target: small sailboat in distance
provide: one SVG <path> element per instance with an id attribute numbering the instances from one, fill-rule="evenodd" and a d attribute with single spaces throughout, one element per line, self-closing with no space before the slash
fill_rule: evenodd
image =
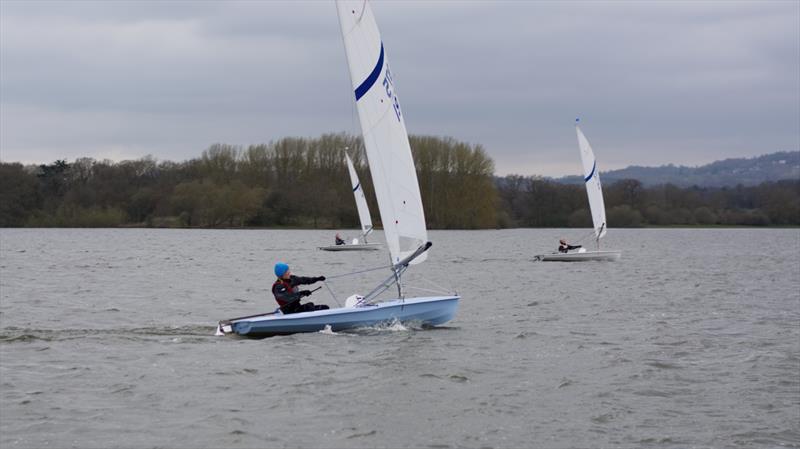
<path id="1" fill-rule="evenodd" d="M 597 167 L 597 162 L 591 147 L 578 125 L 579 119 L 576 119 L 576 129 L 583 169 L 584 177 L 592 218 L 597 249 L 596 251 L 588 251 L 581 247 L 578 251 L 557 252 L 535 256 L 534 260 L 571 262 L 576 261 L 615 261 L 621 258 L 621 251 L 615 250 L 609 250 L 601 251 L 600 242 L 607 232 L 606 216 L 601 184 Z"/>
<path id="2" fill-rule="evenodd" d="M 423 326 L 435 326 L 451 320 L 455 314 L 461 297 L 456 294 L 422 297 L 406 297 L 402 283 L 402 275 L 410 266 L 424 262 L 431 244 L 428 238 L 420 191 L 405 125 L 381 38 L 369 3 L 365 0 L 337 0 L 336 4 L 364 142 L 390 256 L 390 275 L 365 296 L 351 295 L 345 302 L 344 307 L 288 314 L 277 312 L 219 321 L 217 335 L 231 334 L 255 338 L 303 332 L 318 332 L 328 327 L 334 331 L 370 326 L 394 321 L 418 323 Z M 398 296 L 383 300 L 379 296 L 396 284 Z"/>
<path id="3" fill-rule="evenodd" d="M 378 250 L 382 245 L 379 243 L 371 243 L 367 242 L 366 237 L 372 232 L 373 227 L 369 210 L 365 195 L 354 166 L 348 154 L 345 154 L 351 181 L 351 185 L 357 208 L 361 225 L 362 232 L 360 236 L 361 242 L 357 237 L 348 243 L 334 245 L 318 248 L 327 251 L 351 251 Z"/>

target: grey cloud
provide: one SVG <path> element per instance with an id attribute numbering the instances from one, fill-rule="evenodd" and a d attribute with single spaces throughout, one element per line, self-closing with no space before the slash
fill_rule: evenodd
<path id="1" fill-rule="evenodd" d="M 584 129 L 604 167 L 669 163 L 700 163 L 722 158 L 800 148 L 800 57 L 799 4 L 790 2 L 443 2 L 373 2 L 411 134 L 446 135 L 484 145 L 496 161 L 498 172 L 565 174 L 578 170 L 573 121 L 579 115 L 585 120 Z M 2 2 L 0 22 L 0 159 L 46 162 L 61 157 L 93 156 L 108 148 L 131 158 L 150 153 L 161 159 L 190 158 L 215 141 L 246 145 L 290 135 L 310 136 L 332 131 L 358 132 L 353 115 L 352 96 L 334 5 L 326 2 Z"/>

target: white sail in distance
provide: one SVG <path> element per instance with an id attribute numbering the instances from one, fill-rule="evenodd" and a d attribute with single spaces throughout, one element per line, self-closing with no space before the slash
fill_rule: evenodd
<path id="1" fill-rule="evenodd" d="M 371 232 L 373 227 L 365 194 L 360 182 L 356 171 L 350 157 L 346 153 L 346 159 L 350 177 L 352 190 L 354 195 L 362 230 L 362 235 L 365 236 Z"/>
<path id="2" fill-rule="evenodd" d="M 418 182 L 403 115 L 398 99 L 393 77 L 376 22 L 369 3 L 365 0 L 337 0 L 336 4 L 363 138 L 386 240 L 392 262 L 396 264 L 428 241 L 424 214 Z M 426 259 L 425 252 L 411 262 L 420 263 Z"/>
<path id="3" fill-rule="evenodd" d="M 595 236 L 598 240 L 604 236 L 607 230 L 605 209 L 601 183 L 599 176 L 596 159 L 589 143 L 576 122 L 576 128 L 581 157 L 583 168 L 583 175 L 585 183 L 595 232 Z"/>

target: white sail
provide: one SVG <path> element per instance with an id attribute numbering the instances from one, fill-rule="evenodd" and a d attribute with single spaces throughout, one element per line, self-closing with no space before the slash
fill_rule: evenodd
<path id="1" fill-rule="evenodd" d="M 365 195 L 354 166 L 349 156 L 346 153 L 346 159 L 350 176 L 352 188 L 361 224 L 362 231 L 362 235 L 365 236 L 371 232 L 373 227 Z"/>
<path id="2" fill-rule="evenodd" d="M 402 112 L 400 108 L 393 77 L 375 19 L 369 4 L 366 0 L 337 0 L 337 8 L 363 137 L 386 240 L 393 263 L 397 263 L 427 242 L 427 232 L 419 187 Z M 427 257 L 424 252 L 411 263 L 420 263 Z"/>
<path id="3" fill-rule="evenodd" d="M 588 141 L 576 123 L 576 128 L 581 157 L 584 177 L 596 238 L 600 239 L 606 234 L 606 217 L 602 189 L 597 166 L 596 158 Z"/>

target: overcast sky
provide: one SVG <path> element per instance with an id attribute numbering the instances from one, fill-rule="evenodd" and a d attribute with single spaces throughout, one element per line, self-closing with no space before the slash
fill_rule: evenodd
<path id="1" fill-rule="evenodd" d="M 604 171 L 632 165 L 699 164 L 730 157 L 745 157 L 800 148 L 800 1 L 671 1 L 667 2 L 601 1 L 426 1 L 372 1 L 410 133 L 452 137 L 484 146 L 495 162 L 497 173 L 564 175 L 582 171 L 573 124 L 578 116 Z M 315 137 L 328 132 L 360 133 L 334 3 L 330 1 L 189 1 L 167 2 L 145 1 L 0 1 L 0 161 L 42 163 L 87 156 L 120 160 L 151 155 L 158 159 L 179 161 L 195 157 L 215 142 L 243 145 L 268 142 L 287 136 Z"/>

